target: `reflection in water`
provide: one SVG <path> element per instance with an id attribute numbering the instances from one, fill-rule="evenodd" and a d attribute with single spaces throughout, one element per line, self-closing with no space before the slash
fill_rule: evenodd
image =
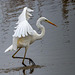
<path id="1" fill-rule="evenodd" d="M 63 6 L 62 10 L 63 12 L 63 19 L 66 19 L 67 21 L 68 15 L 69 10 L 66 8 L 70 5 L 68 5 L 69 1 L 67 0 L 62 0 Z"/>
<path id="2" fill-rule="evenodd" d="M 42 17 L 42 12 L 41 7 L 43 6 L 42 1 L 38 0 L 37 0 L 38 2 L 38 13 L 39 17 Z"/>
<path id="3" fill-rule="evenodd" d="M 40 68 L 44 66 L 34 65 L 36 66 L 33 66 L 21 67 L 10 68 L 4 69 L 0 69 L 0 73 L 8 73 L 12 71 L 12 72 L 17 71 L 23 70 L 23 75 L 26 75 L 26 71 L 29 70 L 30 70 L 29 73 L 30 74 L 32 74 L 33 73 L 35 68 Z"/>
<path id="4" fill-rule="evenodd" d="M 24 7 L 24 1 L 23 0 L 19 0 L 18 2 L 15 0 L 16 1 L 12 0 L 3 1 L 5 0 L 1 1 L 1 6 L 3 17 L 3 22 L 7 22 L 14 21 L 14 19 L 16 20 L 17 15 L 20 13 L 18 11 L 22 8 Z M 14 5 L 13 6 L 13 4 L 14 4 Z M 20 5 L 22 6 L 19 6 Z M 17 13 L 16 14 L 16 12 L 17 12 Z M 14 17 L 15 17 L 15 18 L 14 18 Z"/>
<path id="5" fill-rule="evenodd" d="M 69 35 L 70 37 L 69 32 L 70 30 L 69 25 L 69 21 L 70 23 L 69 18 L 69 14 L 73 9 L 72 8 L 70 9 L 68 9 L 70 5 L 71 7 L 71 3 L 73 2 L 73 0 L 69 1 L 71 0 L 62 0 L 63 8 L 62 7 L 62 12 L 64 24 L 64 39 L 65 43 L 70 43 Z"/>
<path id="6" fill-rule="evenodd" d="M 63 26 L 64 34 L 63 32 L 64 40 L 64 45 L 66 48 L 70 48 L 71 42 L 73 45 L 72 39 L 73 39 L 75 38 L 69 36 L 71 36 L 70 30 L 71 32 L 70 26 L 73 27 L 74 24 L 73 23 L 74 19 L 71 17 L 74 16 L 73 10 L 74 12 L 75 8 L 75 0 L 62 0 L 62 10 L 63 22 Z M 72 18 L 72 19 L 71 20 L 71 18 Z M 73 29 L 74 28 L 72 28 L 72 29 Z"/>
<path id="7" fill-rule="evenodd" d="M 70 43 L 69 35 L 68 31 L 69 33 L 69 23 L 68 18 L 69 14 L 68 16 L 69 10 L 68 9 L 69 3 L 68 5 L 69 1 L 70 0 L 62 0 L 63 6 L 62 10 L 63 14 L 62 12 L 64 24 L 64 43 Z"/>

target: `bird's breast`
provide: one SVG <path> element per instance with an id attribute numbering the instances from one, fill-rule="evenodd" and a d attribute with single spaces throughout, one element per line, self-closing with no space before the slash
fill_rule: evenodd
<path id="1" fill-rule="evenodd" d="M 26 47 L 26 46 L 31 44 L 35 41 L 33 37 L 34 36 L 25 36 L 27 37 L 22 37 L 18 39 L 17 43 L 18 47 Z"/>

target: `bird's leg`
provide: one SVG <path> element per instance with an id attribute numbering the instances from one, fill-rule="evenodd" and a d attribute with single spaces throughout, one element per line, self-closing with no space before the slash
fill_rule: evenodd
<path id="1" fill-rule="evenodd" d="M 29 65 L 31 61 L 32 65 L 36 65 L 32 59 L 30 58 L 24 58 L 29 60 Z"/>
<path id="2" fill-rule="evenodd" d="M 25 67 L 26 65 L 24 63 L 25 58 L 28 47 L 25 47 L 25 52 L 24 57 L 22 63 Z"/>
<path id="3" fill-rule="evenodd" d="M 30 58 L 19 57 L 15 57 L 15 56 L 17 53 L 21 48 L 19 48 L 12 56 L 12 58 L 24 59 L 25 59 L 29 60 L 29 64 L 30 62 L 34 65 L 35 65 L 34 61 Z"/>
<path id="4" fill-rule="evenodd" d="M 22 48 L 19 48 L 12 56 L 12 58 L 18 58 L 14 56 L 18 53 L 17 52 Z"/>

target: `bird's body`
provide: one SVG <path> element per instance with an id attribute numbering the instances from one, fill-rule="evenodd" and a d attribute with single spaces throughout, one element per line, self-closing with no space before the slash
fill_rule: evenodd
<path id="1" fill-rule="evenodd" d="M 39 35 L 34 29 L 33 32 L 35 34 L 29 35 L 31 34 L 27 34 L 27 36 L 23 37 L 24 36 L 16 37 L 13 38 L 14 44 L 17 48 L 15 49 L 21 48 L 25 47 L 23 48 L 28 47 L 29 47 L 30 43 L 31 44 L 36 40 L 38 40 L 42 38 L 45 34 L 45 27 L 40 24 L 41 20 L 42 21 L 44 20 L 41 18 L 45 18 L 43 17 L 40 18 L 38 19 L 36 25 L 40 30 L 41 28 L 41 33 Z M 5 52 L 13 50 L 15 50 L 14 46 L 13 48 L 13 43 L 10 47 L 5 50 Z M 16 44 L 15 45 L 15 43 L 16 43 Z"/>
<path id="2" fill-rule="evenodd" d="M 27 35 L 29 36 L 19 38 L 17 42 L 17 47 L 19 48 L 20 47 L 24 47 L 28 46 L 34 42 L 36 39 L 37 41 L 37 36 L 38 36 L 35 32 L 34 35 Z"/>
<path id="3" fill-rule="evenodd" d="M 39 20 L 39 29 L 41 29 L 41 33 L 39 35 L 34 29 L 33 32 L 34 34 L 33 35 L 27 34 L 29 35 L 24 37 L 18 38 L 17 45 L 18 49 L 20 47 L 24 47 L 28 46 L 33 43 L 33 42 L 42 38 L 45 34 L 45 27 L 40 24 L 41 21 L 43 21 L 38 19 L 37 23 L 36 24 L 37 28 L 38 26 L 37 27 L 38 23 Z M 43 17 L 42 16 L 42 18 L 43 18 Z M 40 19 L 41 19 L 41 18 L 40 17 Z"/>
<path id="4" fill-rule="evenodd" d="M 44 17 L 41 17 L 37 20 L 36 24 L 37 28 L 39 28 L 41 30 L 41 33 L 39 34 L 31 27 L 31 25 L 29 24 L 28 20 L 29 20 L 30 16 L 32 16 L 29 12 L 32 12 L 33 10 L 30 9 L 26 7 L 23 9 L 23 11 L 20 16 L 18 17 L 18 22 L 17 23 L 18 25 L 15 27 L 16 29 L 13 36 L 13 44 L 10 47 L 5 50 L 6 53 L 7 51 L 11 51 L 11 50 L 17 50 L 14 55 L 11 57 L 16 58 L 14 57 L 15 55 L 20 49 L 24 47 L 25 48 L 25 54 L 22 63 L 24 66 L 27 66 L 24 64 L 24 59 L 25 59 L 26 54 L 27 50 L 30 44 L 32 44 L 34 41 L 41 39 L 45 35 L 45 27 L 43 25 L 41 25 L 41 23 L 42 21 L 47 22 L 55 26 L 57 26 L 51 22 L 47 18 Z M 18 50 L 17 50 L 18 49 Z M 31 59 L 30 60 L 31 60 Z"/>

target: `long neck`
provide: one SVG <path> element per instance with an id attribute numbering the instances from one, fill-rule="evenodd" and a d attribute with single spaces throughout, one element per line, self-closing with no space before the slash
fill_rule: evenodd
<path id="1" fill-rule="evenodd" d="M 39 35 L 37 32 L 38 36 L 37 34 L 37 39 L 41 39 L 45 34 L 45 28 L 42 24 L 41 26 L 41 21 L 43 20 L 38 20 L 36 24 L 36 25 L 41 31 L 41 33 Z"/>

